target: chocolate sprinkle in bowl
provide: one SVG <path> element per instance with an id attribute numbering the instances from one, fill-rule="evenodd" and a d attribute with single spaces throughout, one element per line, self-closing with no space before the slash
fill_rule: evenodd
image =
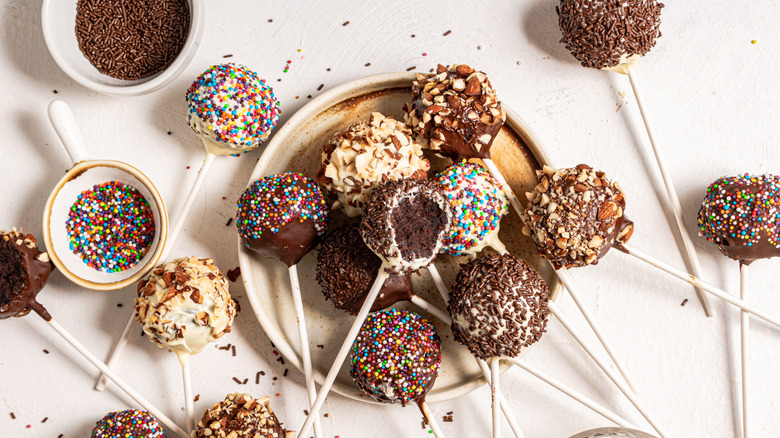
<path id="1" fill-rule="evenodd" d="M 162 88 L 181 74 L 193 58 L 199 46 L 205 24 L 203 0 L 149 0 L 145 2 L 128 2 L 124 5 L 118 0 L 44 0 L 42 8 L 42 28 L 47 46 L 52 56 L 61 69 L 72 79 L 85 87 L 104 94 L 120 96 L 142 95 Z"/>

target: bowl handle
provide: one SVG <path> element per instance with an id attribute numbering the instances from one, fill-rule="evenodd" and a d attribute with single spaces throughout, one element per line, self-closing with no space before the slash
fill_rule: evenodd
<path id="1" fill-rule="evenodd" d="M 50 121 L 61 142 L 65 148 L 70 159 L 73 164 L 87 160 L 82 153 L 82 146 L 84 143 L 74 115 L 70 108 L 64 101 L 58 100 L 53 100 L 48 107 L 48 113 Z"/>

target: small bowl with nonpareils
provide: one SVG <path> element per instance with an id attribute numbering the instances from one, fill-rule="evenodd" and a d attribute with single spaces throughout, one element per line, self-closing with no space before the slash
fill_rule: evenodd
<path id="1" fill-rule="evenodd" d="M 205 22 L 203 0 L 155 0 L 144 2 L 116 0 L 44 0 L 42 8 L 42 28 L 45 40 L 51 55 L 62 70 L 75 81 L 90 89 L 104 94 L 120 96 L 141 95 L 157 90 L 169 83 L 182 73 L 193 58 L 200 44 Z"/>

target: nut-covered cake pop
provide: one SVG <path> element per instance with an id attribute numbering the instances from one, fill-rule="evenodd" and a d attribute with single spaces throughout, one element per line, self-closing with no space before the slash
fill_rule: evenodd
<path id="1" fill-rule="evenodd" d="M 385 271 L 390 274 L 404 274 L 416 271 L 430 264 L 442 248 L 444 240 L 449 232 L 452 220 L 452 211 L 450 205 L 438 189 L 435 182 L 427 180 L 404 179 L 389 182 L 377 188 L 364 208 L 359 231 L 367 246 L 382 259 Z"/>
<path id="2" fill-rule="evenodd" d="M 191 435 L 195 438 L 207 437 L 212 438 L 294 438 L 295 434 L 284 429 L 271 408 L 269 402 L 269 396 L 257 399 L 248 394 L 235 393 L 227 395 L 223 401 L 216 404 L 206 411 Z"/>
<path id="3" fill-rule="evenodd" d="M 32 309 L 48 322 L 52 318 L 44 307 L 36 301 L 36 296 L 44 287 L 53 268 L 52 264 L 47 253 L 39 250 L 36 245 L 36 238 L 31 234 L 24 234 L 24 232 L 15 230 L 9 231 L 0 231 L 0 319 L 26 316 Z"/>
<path id="4" fill-rule="evenodd" d="M 381 259 L 366 246 L 358 230 L 358 224 L 341 226 L 329 234 L 322 242 L 317 257 L 316 279 L 321 287 L 326 299 L 330 299 L 336 307 L 354 316 L 359 312 L 382 264 Z M 411 301 L 413 294 L 411 273 L 404 275 L 391 275 L 385 280 L 370 311 L 375 311 L 386 308 L 400 301 Z"/>
<path id="5" fill-rule="evenodd" d="M 410 401 L 421 403 L 435 381 L 441 361 L 440 339 L 433 326 L 419 315 L 413 312 L 395 309 L 389 309 L 369 314 L 352 346 L 350 357 L 350 374 L 355 382 L 362 391 L 377 401 L 385 403 L 400 403 L 404 406 Z"/>
<path id="6" fill-rule="evenodd" d="M 135 300 L 135 319 L 141 323 L 144 331 L 153 342 L 180 355 L 185 354 L 197 354 L 210 342 L 214 342 L 226 333 L 231 332 L 231 325 L 236 312 L 236 303 L 231 299 L 228 289 L 228 281 L 210 259 L 192 257 L 176 259 L 155 268 L 148 278 L 138 283 L 138 296 Z"/>
<path id="7" fill-rule="evenodd" d="M 427 147 L 442 155 L 453 159 L 466 158 L 490 158 L 490 148 L 504 121 L 506 116 L 485 73 L 474 69 L 464 64 L 459 65 L 455 64 L 448 68 L 440 64 L 435 75 L 417 74 L 412 86 L 412 103 L 404 106 L 406 122 L 416 134 L 428 141 Z"/>
<path id="8" fill-rule="evenodd" d="M 499 252 L 507 252 L 498 235 L 501 218 L 508 213 L 509 202 L 499 183 L 481 165 L 463 160 L 438 173 L 434 179 L 452 207 L 453 213 L 453 221 L 449 234 L 444 242 L 443 251 L 448 254 L 457 256 L 464 255 L 474 255 L 486 247 L 491 247 Z"/>
<path id="9" fill-rule="evenodd" d="M 328 215 L 327 203 L 317 184 L 311 179 L 300 173 L 289 172 L 260 178 L 245 190 L 238 201 L 236 221 L 239 235 L 246 247 L 266 256 L 279 259 L 289 266 L 295 265 L 311 250 L 315 247 L 319 238 L 326 232 Z"/>
<path id="10" fill-rule="evenodd" d="M 661 10 L 664 5 L 656 0 L 562 0 L 556 10 L 559 17 L 559 26 L 563 35 L 561 41 L 577 60 L 585 67 L 603 69 L 614 69 L 620 72 L 622 67 L 635 61 L 655 47 L 656 39 L 662 35 L 659 28 Z"/>
<path id="11" fill-rule="evenodd" d="M 597 171 L 583 163 L 574 168 L 556 169 L 546 166 L 536 173 L 539 182 L 532 192 L 526 193 L 529 203 L 522 217 L 524 224 L 523 233 L 531 237 L 537 247 L 538 252 L 550 261 L 556 269 L 583 266 L 594 264 L 613 246 L 628 242 L 633 232 L 634 224 L 623 215 L 626 204 L 624 192 L 617 183 L 606 178 L 604 172 Z"/>
<path id="12" fill-rule="evenodd" d="M 698 215 L 698 220 L 702 236 L 715 245 L 725 255 L 747 265 L 758 259 L 768 258 L 780 256 L 780 177 L 768 174 L 762 175 L 745 175 L 720 178 L 710 185 Z"/>
<path id="13" fill-rule="evenodd" d="M 117 412 L 111 412 L 101 419 L 92 430 L 91 438 L 165 438 L 166 434 L 156 418 L 144 411 L 134 410 L 124 410 Z"/>
<path id="14" fill-rule="evenodd" d="M 334 209 L 343 207 L 346 214 L 351 217 L 359 216 L 374 188 L 383 181 L 407 178 L 426 179 L 430 164 L 423 156 L 421 145 L 412 139 L 412 131 L 403 123 L 374 111 L 368 122 L 362 121 L 352 125 L 345 131 L 336 134 L 331 142 L 323 146 L 322 163 L 315 180 L 327 189 L 331 198 L 336 200 L 333 205 Z"/>
<path id="15" fill-rule="evenodd" d="M 193 130 L 203 139 L 208 151 L 216 155 L 235 155 L 253 150 L 268 138 L 272 130 L 277 124 L 281 110 L 271 87 L 253 71 L 242 65 L 229 63 L 212 66 L 198 77 L 189 88 L 186 95 L 188 110 L 188 122 Z"/>
<path id="16" fill-rule="evenodd" d="M 462 266 L 452 288 L 448 310 L 453 319 L 452 330 L 455 340 L 464 345 L 481 360 L 496 357 L 515 357 L 525 348 L 538 341 L 545 331 L 549 313 L 547 306 L 549 295 L 546 283 L 529 265 L 509 254 L 502 255 L 491 253 L 482 256 Z"/>

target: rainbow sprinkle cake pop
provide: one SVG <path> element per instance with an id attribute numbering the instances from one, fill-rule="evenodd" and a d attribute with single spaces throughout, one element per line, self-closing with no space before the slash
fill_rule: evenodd
<path id="1" fill-rule="evenodd" d="M 462 160 L 436 175 L 435 180 L 440 190 L 448 200 L 453 210 L 453 220 L 450 232 L 444 241 L 443 252 L 452 255 L 474 255 L 488 246 L 499 252 L 506 252 L 504 245 L 498 238 L 500 220 L 508 211 L 509 201 L 497 182 L 481 165 Z"/>
<path id="2" fill-rule="evenodd" d="M 147 412 L 135 410 L 125 410 L 117 412 L 111 412 L 101 419 L 92 430 L 91 438 L 163 438 L 166 436 L 162 427 L 154 417 Z"/>
<path id="3" fill-rule="evenodd" d="M 749 264 L 758 259 L 768 258 L 780 256 L 780 177 L 768 174 L 756 176 L 746 175 L 720 178 L 710 185 L 698 215 L 698 220 L 702 236 L 715 245 L 723 254 L 744 264 Z"/>
<path id="4" fill-rule="evenodd" d="M 350 374 L 361 390 L 379 402 L 388 403 L 400 402 L 404 406 L 410 401 L 422 403 L 426 394 L 433 385 L 438 373 L 441 360 L 440 339 L 433 326 L 416 313 L 395 309 L 388 309 L 371 314 L 364 323 L 352 347 Z"/>
<path id="5" fill-rule="evenodd" d="M 236 220 L 239 234 L 245 246 L 263 255 L 279 259 L 289 266 L 297 264 L 316 244 L 327 228 L 328 210 L 327 203 L 318 185 L 311 179 L 300 173 L 289 172 L 262 178 L 252 184 L 244 191 L 239 200 Z"/>
<path id="6" fill-rule="evenodd" d="M 242 65 L 229 63 L 210 67 L 195 80 L 187 91 L 186 98 L 188 106 L 188 122 L 193 130 L 204 139 L 207 150 L 214 155 L 237 155 L 238 153 L 251 151 L 265 141 L 278 121 L 281 110 L 271 87 L 253 71 Z"/>

